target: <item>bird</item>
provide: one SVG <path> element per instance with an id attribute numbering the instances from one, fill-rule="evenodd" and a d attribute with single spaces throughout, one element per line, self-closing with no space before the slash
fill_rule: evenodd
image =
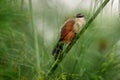
<path id="1" fill-rule="evenodd" d="M 60 34 L 61 32 L 60 37 L 57 43 L 52 52 L 52 56 L 53 55 L 55 60 L 60 58 L 62 57 L 61 53 L 63 50 L 63 46 L 66 44 L 70 44 L 71 42 L 75 37 L 78 32 L 82 29 L 86 22 L 85 17 L 82 13 L 77 13 L 79 14 L 75 14 L 77 15 L 73 18 L 66 20 L 63 25 L 61 29 L 61 30 Z M 58 57 L 59 55 L 59 58 Z"/>

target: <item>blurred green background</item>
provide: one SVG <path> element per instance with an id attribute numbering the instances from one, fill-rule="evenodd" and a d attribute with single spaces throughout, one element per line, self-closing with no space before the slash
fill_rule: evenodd
<path id="1" fill-rule="evenodd" d="M 106 6 L 99 14 L 89 27 L 73 47 L 64 59 L 59 65 L 59 66 L 52 75 L 49 76 L 49 78 L 45 79 L 45 76 L 50 69 L 52 64 L 54 64 L 54 58 L 51 53 L 52 50 L 57 42 L 59 38 L 61 28 L 63 24 L 68 18 L 72 18 L 78 13 L 83 13 L 86 17 L 87 22 L 89 19 L 95 12 L 99 6 L 104 0 L 0 0 L 0 80 L 120 80 L 120 14 L 119 16 L 120 10 L 120 0 L 111 0 Z"/>

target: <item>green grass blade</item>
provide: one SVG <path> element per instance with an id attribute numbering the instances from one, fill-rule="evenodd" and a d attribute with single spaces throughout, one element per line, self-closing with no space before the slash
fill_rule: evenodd
<path id="1" fill-rule="evenodd" d="M 32 27 L 34 34 L 34 42 L 35 46 L 36 60 L 36 66 L 37 64 L 36 69 L 38 71 L 40 71 L 40 59 L 39 50 L 38 39 L 37 28 L 34 23 L 33 11 L 32 6 L 32 0 L 29 0 L 29 6 L 30 10 L 31 22 Z M 38 73 L 39 75 L 39 72 Z"/>

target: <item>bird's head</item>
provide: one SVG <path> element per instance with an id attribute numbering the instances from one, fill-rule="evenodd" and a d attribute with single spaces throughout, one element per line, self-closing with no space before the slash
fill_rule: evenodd
<path id="1" fill-rule="evenodd" d="M 79 23 L 80 26 L 83 26 L 86 22 L 85 16 L 82 14 L 80 13 L 76 15 L 75 19 L 77 23 Z"/>
<path id="2" fill-rule="evenodd" d="M 85 16 L 83 14 L 79 13 L 76 15 L 76 18 L 84 18 Z"/>

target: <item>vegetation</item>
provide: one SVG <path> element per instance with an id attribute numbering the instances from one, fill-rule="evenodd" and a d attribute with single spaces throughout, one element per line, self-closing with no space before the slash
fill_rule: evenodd
<path id="1" fill-rule="evenodd" d="M 118 3 L 118 11 L 114 13 L 114 0 L 91 0 L 91 4 L 89 10 L 85 10 L 78 5 L 75 9 L 69 10 L 64 3 L 60 3 L 59 1 L 49 0 L 38 0 L 36 4 L 33 0 L 0 0 L 0 80 L 119 80 L 120 78 L 120 35 L 120 21 L 119 17 L 120 9 L 120 3 Z M 60 32 L 59 30 L 66 19 L 74 17 L 75 14 L 80 12 L 86 15 L 87 24 L 83 30 L 78 34 L 76 38 L 70 46 L 65 48 L 63 52 L 65 56 L 60 61 L 55 61 L 51 53 L 54 46 L 59 38 Z M 81 0 L 80 4 L 85 4 L 85 1 Z M 106 9 L 110 9 L 110 10 L 107 15 Z M 57 68 L 56 66 L 57 63 Z"/>

